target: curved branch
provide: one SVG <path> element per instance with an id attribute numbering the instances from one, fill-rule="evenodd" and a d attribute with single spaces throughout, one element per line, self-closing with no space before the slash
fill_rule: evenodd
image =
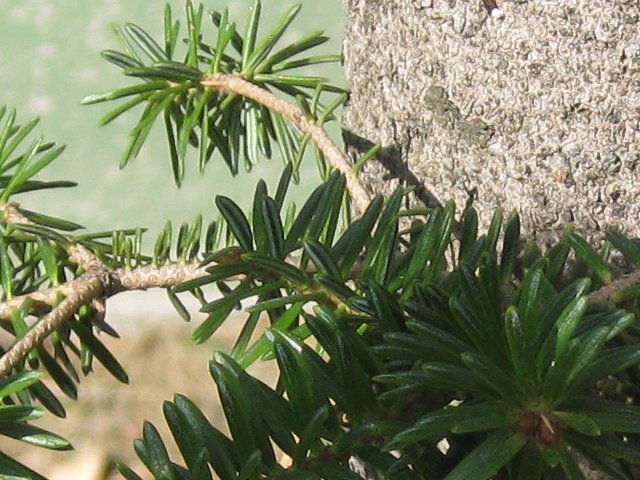
<path id="1" fill-rule="evenodd" d="M 332 167 L 341 172 L 346 177 L 346 185 L 355 207 L 357 216 L 362 214 L 370 204 L 371 197 L 354 171 L 348 157 L 330 138 L 321 126 L 311 122 L 300 108 L 279 98 L 267 90 L 258 86 L 239 76 L 221 73 L 205 75 L 200 82 L 202 86 L 213 88 L 223 93 L 233 93 L 249 98 L 286 117 L 303 132 L 308 134 L 322 152 Z"/>
<path id="2" fill-rule="evenodd" d="M 47 337 L 72 317 L 82 305 L 88 304 L 97 299 L 105 299 L 122 291 L 135 290 L 143 290 L 156 287 L 167 288 L 201 276 L 207 272 L 197 264 L 184 264 L 175 263 L 159 267 L 146 266 L 131 270 L 119 269 L 110 272 L 103 270 L 87 273 L 78 278 L 58 287 L 51 288 L 46 291 L 15 298 L 0 306 L 0 311 L 4 314 L 21 305 L 28 299 L 35 298 L 42 303 L 53 303 L 59 294 L 62 293 L 67 297 L 58 304 L 0 358 L 0 378 L 7 376 L 33 349 L 42 344 Z"/>
<path id="3" fill-rule="evenodd" d="M 81 306 L 102 295 L 104 287 L 100 277 L 96 275 L 76 282 L 74 291 L 43 319 L 39 322 L 21 339 L 8 350 L 0 359 L 0 379 L 10 374 L 12 369 L 20 363 L 33 349 L 42 344 L 47 337 L 55 330 L 63 325 L 66 320 Z"/>

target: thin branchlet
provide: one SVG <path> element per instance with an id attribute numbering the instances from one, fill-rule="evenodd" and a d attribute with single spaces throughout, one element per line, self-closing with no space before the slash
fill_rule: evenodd
<path id="1" fill-rule="evenodd" d="M 134 290 L 144 290 L 150 288 L 168 288 L 201 276 L 205 274 L 205 270 L 197 264 L 185 264 L 173 263 L 159 267 L 145 266 L 131 270 L 119 269 L 112 271 L 101 270 L 97 272 L 90 272 L 61 286 L 52 288 L 45 292 L 39 292 L 38 298 L 48 304 L 61 295 L 66 296 L 22 338 L 13 345 L 0 359 L 0 378 L 9 375 L 12 369 L 20 363 L 33 349 L 42 344 L 48 336 L 73 317 L 80 307 L 91 303 L 96 300 L 103 300 L 123 291 Z M 18 307 L 34 294 L 14 298 L 0 306 L 0 312 L 4 313 Z"/>
<path id="2" fill-rule="evenodd" d="M 200 83 L 204 88 L 213 88 L 222 93 L 240 95 L 255 101 L 269 109 L 279 113 L 286 117 L 303 132 L 308 134 L 322 152 L 330 165 L 345 176 L 347 189 L 355 208 L 355 212 L 358 216 L 364 212 L 371 202 L 371 197 L 353 169 L 348 157 L 335 143 L 321 126 L 310 121 L 300 108 L 279 98 L 269 91 L 254 84 L 238 75 L 215 73 L 204 76 Z"/>
<path id="3" fill-rule="evenodd" d="M 103 284 L 99 276 L 91 276 L 76 282 L 74 291 L 46 316 L 41 320 L 22 338 L 11 347 L 0 359 L 0 378 L 9 375 L 14 367 L 21 363 L 24 358 L 34 349 L 43 343 L 49 335 L 64 324 L 82 305 L 90 303 L 92 299 L 100 297 L 103 292 Z"/>
<path id="4" fill-rule="evenodd" d="M 30 303 L 28 314 L 45 315 L 0 358 L 0 378 L 9 375 L 14 367 L 20 364 L 30 351 L 41 345 L 48 336 L 72 318 L 82 305 L 103 305 L 106 299 L 120 292 L 128 290 L 143 290 L 156 287 L 168 288 L 206 274 L 205 269 L 197 263 L 186 264 L 172 263 L 158 267 L 144 266 L 130 270 L 121 268 L 110 271 L 96 255 L 81 244 L 73 244 L 66 250 L 70 260 L 75 263 L 85 272 L 77 278 L 61 285 L 19 296 L 10 299 L 0 305 L 0 319 L 10 319 L 13 311 L 24 306 L 26 302 Z M 0 212 L 4 213 L 4 224 L 31 224 L 29 220 L 23 216 L 17 203 L 0 204 Z"/>

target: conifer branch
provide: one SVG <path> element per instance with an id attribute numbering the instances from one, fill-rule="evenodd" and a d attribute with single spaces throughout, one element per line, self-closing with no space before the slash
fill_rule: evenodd
<path id="1" fill-rule="evenodd" d="M 40 311 L 46 305 L 54 308 L 43 318 L 22 338 L 11 347 L 0 359 L 0 378 L 7 376 L 33 349 L 42 344 L 47 337 L 72 317 L 82 305 L 90 304 L 95 300 L 107 298 L 123 291 L 136 290 L 145 290 L 149 288 L 168 288 L 203 275 L 206 271 L 196 263 L 186 264 L 173 263 L 159 267 L 145 266 L 130 270 L 122 268 L 111 271 L 102 270 L 89 272 L 76 279 L 57 287 L 12 299 L 0 305 L 0 318 L 7 318 L 13 309 L 18 308 L 29 299 L 34 301 Z M 66 297 L 57 304 L 60 293 Z"/>
<path id="2" fill-rule="evenodd" d="M 88 277 L 77 280 L 71 293 L 55 308 L 45 317 L 36 324 L 25 336 L 16 343 L 0 358 L 0 378 L 8 376 L 14 367 L 18 365 L 33 349 L 42 344 L 51 333 L 62 326 L 82 305 L 90 303 L 94 299 L 102 296 L 104 290 L 100 275 L 92 275 Z"/>
<path id="3" fill-rule="evenodd" d="M 331 166 L 343 174 L 346 180 L 346 186 L 353 201 L 358 217 L 366 210 L 371 201 L 371 197 L 355 172 L 345 152 L 336 145 L 321 126 L 310 121 L 302 110 L 298 107 L 279 98 L 267 90 L 237 75 L 221 73 L 206 74 L 200 82 L 203 87 L 213 88 L 223 93 L 240 95 L 255 101 L 272 111 L 280 113 L 292 122 L 303 132 L 309 135 L 323 153 Z"/>

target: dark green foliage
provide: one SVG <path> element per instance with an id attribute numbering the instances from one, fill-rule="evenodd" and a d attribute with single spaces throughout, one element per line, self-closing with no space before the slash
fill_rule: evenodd
<path id="1" fill-rule="evenodd" d="M 292 170 L 287 168 L 273 198 L 264 183 L 258 185 L 250 221 L 230 198 L 216 199 L 233 244 L 217 250 L 218 239 L 202 241 L 202 219 L 179 228 L 174 256 L 189 262 L 206 246 L 207 275 L 179 286 L 169 295 L 183 314 L 177 292 L 191 291 L 211 316 L 193 332 L 195 340 L 206 341 L 244 298 L 257 297 L 231 357 L 216 353 L 210 366 L 229 422 L 230 438 L 213 428 L 193 404 L 182 396 L 164 405 L 165 415 L 184 459 L 184 467 L 170 460 L 154 426 L 145 424 L 143 439 L 136 443 L 136 451 L 155 478 L 239 478 L 294 478 L 353 478 L 348 459 L 358 458 L 387 478 L 484 478 L 498 473 L 503 478 L 554 478 L 559 475 L 581 478 L 573 452 L 578 452 L 615 478 L 632 478 L 628 465 L 640 461 L 640 451 L 623 436 L 640 434 L 640 410 L 636 405 L 639 356 L 634 314 L 610 304 L 589 303 L 588 292 L 618 272 L 572 231 L 544 256 L 526 257 L 517 215 L 511 215 L 501 238 L 502 215 L 498 212 L 487 235 L 478 237 L 473 209 L 466 211 L 457 240 L 454 205 L 436 209 L 402 232 L 400 227 L 402 191 L 398 190 L 386 202 L 378 196 L 363 215 L 338 234 L 337 222 L 345 181 L 336 173 L 314 191 L 298 214 L 286 223 L 281 208 Z M 80 240 L 112 265 L 163 264 L 171 258 L 173 230 L 168 225 L 157 241 L 152 259 L 139 254 L 140 230 L 110 234 L 70 236 L 38 223 L 26 229 L 6 229 L 1 245 L 4 292 L 16 295 L 50 282 L 54 286 L 68 279 L 73 267 L 65 253 L 66 247 Z M 41 347 L 28 356 L 28 368 L 44 368 L 63 393 L 75 399 L 79 377 L 67 352 L 80 358 L 83 373 L 90 371 L 94 357 L 123 382 L 127 375 L 88 327 L 97 320 L 91 308 L 85 308 L 52 338 L 56 357 Z M 4 434 L 51 448 L 67 448 L 67 443 L 26 423 L 42 413 L 30 404 L 26 391 L 54 413 L 64 415 L 61 405 L 45 385 L 28 383 L 3 392 L 10 400 L 1 410 Z M 274 391 L 246 374 L 242 369 L 260 357 L 275 358 L 281 373 L 280 389 Z M 5 327 L 18 338 L 28 330 L 23 312 L 16 310 Z M 633 262 L 636 242 L 611 233 L 612 244 Z M 272 325 L 256 342 L 250 342 L 260 312 L 268 312 Z M 199 288 L 217 282 L 224 296 L 209 302 Z M 32 473 L 4 456 L 2 470 L 26 476 Z M 287 470 L 277 462 L 275 445 L 294 460 Z M 627 294 L 618 299 L 633 311 L 637 297 Z M 624 394 L 606 399 L 605 384 Z M 303 342 L 312 336 L 318 344 L 317 352 Z M 575 271 L 591 272 L 586 279 L 571 278 Z M 137 478 L 133 472 L 121 465 L 124 477 Z M 445 438 L 447 455 L 435 448 Z M 314 314 L 302 307 L 315 304 Z M 574 267 L 567 259 L 575 254 Z"/>
<path id="2" fill-rule="evenodd" d="M 28 444 L 45 448 L 59 450 L 66 450 L 71 448 L 70 444 L 64 439 L 56 435 L 27 423 L 40 417 L 44 414 L 44 409 L 27 404 L 21 405 L 13 403 L 12 398 L 28 396 L 29 389 L 38 384 L 40 375 L 36 372 L 24 372 L 0 379 L 0 435 L 20 440 Z M 27 467 L 5 455 L 0 450 L 0 476 L 7 478 L 20 478 L 39 479 L 43 477 Z"/>
<path id="3" fill-rule="evenodd" d="M 399 190 L 384 204 L 376 198 L 364 215 L 338 236 L 321 237 L 316 218 L 328 219 L 339 204 L 315 201 L 340 182 L 336 174 L 313 193 L 288 231 L 268 234 L 265 225 L 283 225 L 277 207 L 265 212 L 251 228 L 240 209 L 229 203 L 225 219 L 232 224 L 243 224 L 236 239 L 262 237 L 266 243 L 258 252 L 247 240 L 234 261 L 210 255 L 211 280 L 226 279 L 233 286 L 224 298 L 202 306 L 205 312 L 256 295 L 259 301 L 248 312 L 268 311 L 273 325 L 253 344 L 236 345 L 232 358 L 216 353 L 211 370 L 220 392 L 239 463 L 222 478 L 233 478 L 250 463 L 257 477 L 278 478 L 286 473 L 274 460 L 273 444 L 294 459 L 288 474 L 298 473 L 303 478 L 336 478 L 347 473 L 348 458 L 359 458 L 386 478 L 508 478 L 583 478 L 575 457 L 576 451 L 616 478 L 633 478 L 628 466 L 640 460 L 640 451 L 623 436 L 640 434 L 637 379 L 640 352 L 635 335 L 624 334 L 635 325 L 635 315 L 610 304 L 589 302 L 589 293 L 612 267 L 571 231 L 561 241 L 592 276 L 571 281 L 574 266 L 556 267 L 558 248 L 523 263 L 526 245 L 520 240 L 518 215 L 511 214 L 501 237 L 502 215 L 497 213 L 488 236 L 465 233 L 455 240 L 453 205 L 434 210 L 413 228 L 399 234 Z M 272 391 L 240 370 L 261 356 L 276 359 L 281 374 L 280 389 Z M 286 252 L 300 261 L 282 261 L 281 250 L 273 247 L 273 238 L 285 238 Z M 606 384 L 615 384 L 625 397 L 602 400 Z M 383 284 L 379 263 L 391 268 L 391 281 Z M 271 200 L 265 188 L 256 193 L 263 205 Z M 318 343 L 317 354 L 303 342 L 311 336 Z M 197 331 L 213 334 L 210 318 Z M 435 446 L 446 439 L 448 450 L 446 455 Z M 339 473 L 325 474 L 328 465 L 334 465 Z M 302 305 L 317 305 L 311 314 Z"/>

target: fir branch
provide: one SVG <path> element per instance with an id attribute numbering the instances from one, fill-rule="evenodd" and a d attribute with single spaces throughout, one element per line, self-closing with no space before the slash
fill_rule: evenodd
<path id="1" fill-rule="evenodd" d="M 83 305 L 89 304 L 98 299 L 105 299 L 122 291 L 143 290 L 156 287 L 165 288 L 171 287 L 204 274 L 204 269 L 197 264 L 185 264 L 174 263 L 159 267 L 145 266 L 130 270 L 121 268 L 113 271 L 100 270 L 87 273 L 78 278 L 58 287 L 51 288 L 44 291 L 15 298 L 0 305 L 0 311 L 3 317 L 13 309 L 18 307 L 28 299 L 34 300 L 40 305 L 55 305 L 59 294 L 63 294 L 66 298 L 56 305 L 50 313 L 42 319 L 21 339 L 10 348 L 0 359 L 0 378 L 7 376 L 33 349 L 42 344 L 47 337 L 73 317 L 74 313 Z"/>
<path id="2" fill-rule="evenodd" d="M 10 348 L 0 359 L 0 378 L 8 376 L 14 367 L 18 365 L 33 349 L 42 344 L 51 333 L 62 326 L 82 305 L 90 303 L 94 299 L 103 295 L 104 285 L 100 275 L 92 275 L 76 281 L 72 293 L 66 298 L 44 318 L 40 321 L 21 339 Z"/>
<path id="3" fill-rule="evenodd" d="M 93 304 L 97 301 L 103 303 L 108 298 L 124 291 L 141 290 L 152 288 L 169 288 L 200 277 L 206 274 L 206 270 L 198 263 L 183 264 L 179 263 L 171 263 L 160 267 L 148 265 L 132 269 L 121 268 L 111 271 L 102 268 L 90 271 L 77 278 L 62 285 L 14 298 L 0 304 L 0 319 L 9 319 L 13 310 L 20 307 L 27 301 L 33 302 L 29 313 L 42 313 L 49 307 L 53 309 L 42 319 L 21 339 L 12 346 L 0 359 L 0 378 L 7 376 L 33 349 L 42 344 L 48 336 L 72 318 L 74 314 L 82 305 Z M 331 301 L 338 304 L 344 303 L 329 295 Z M 315 266 L 310 266 L 307 271 L 315 272 Z M 60 295 L 66 298 L 59 302 Z"/>
<path id="4" fill-rule="evenodd" d="M 240 95 L 255 101 L 271 110 L 279 113 L 286 117 L 302 131 L 311 137 L 332 167 L 345 175 L 347 188 L 355 206 L 357 216 L 361 215 L 371 202 L 371 197 L 358 177 L 346 154 L 331 139 L 320 125 L 310 122 L 304 112 L 298 107 L 279 98 L 269 91 L 254 84 L 238 75 L 219 73 L 205 75 L 200 81 L 201 86 L 213 88 L 223 93 Z"/>

